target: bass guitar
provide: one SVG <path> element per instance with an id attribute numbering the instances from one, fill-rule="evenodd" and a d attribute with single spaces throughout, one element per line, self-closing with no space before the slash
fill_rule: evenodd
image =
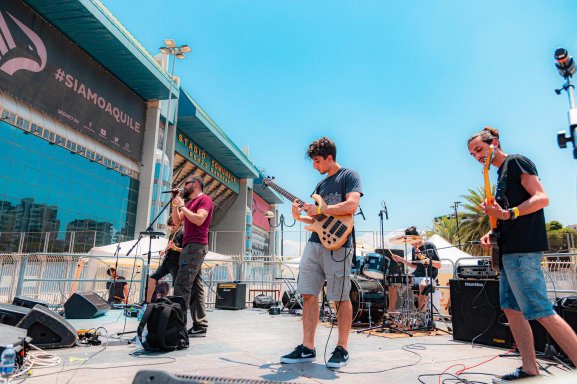
<path id="1" fill-rule="evenodd" d="M 499 236 L 499 232 L 497 228 L 497 219 L 489 215 L 489 220 L 491 231 L 489 238 L 491 245 L 491 266 L 492 270 L 496 271 L 500 270 L 500 261 L 498 241 Z M 489 204 L 494 205 L 495 199 L 493 195 L 489 177 L 489 170 L 494 154 L 494 146 L 490 145 L 485 161 L 484 170 L 483 169 L 486 199 Z"/>
<path id="2" fill-rule="evenodd" d="M 353 229 L 354 220 L 352 214 L 344 216 L 320 214 L 313 216 L 314 222 L 310 225 L 306 226 L 305 229 L 317 233 L 324 248 L 331 250 L 337 250 L 345 243 Z M 305 203 L 303 200 L 299 199 L 282 188 L 275 183 L 273 178 L 267 177 L 263 180 L 264 185 L 273 189 L 292 202 L 296 201 L 301 208 Z M 320 195 L 313 193 L 312 198 L 318 205 L 322 207 L 327 205 Z"/>

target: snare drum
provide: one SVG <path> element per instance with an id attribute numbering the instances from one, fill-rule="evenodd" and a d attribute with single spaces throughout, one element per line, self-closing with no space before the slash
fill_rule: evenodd
<path id="1" fill-rule="evenodd" d="M 370 279 L 382 280 L 384 276 L 384 272 L 385 270 L 383 266 L 384 260 L 383 255 L 376 253 L 370 253 L 365 255 L 361 269 L 361 274 Z"/>

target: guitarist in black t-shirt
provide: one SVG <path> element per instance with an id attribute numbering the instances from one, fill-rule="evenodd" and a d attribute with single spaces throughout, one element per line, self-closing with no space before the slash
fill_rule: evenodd
<path id="1" fill-rule="evenodd" d="M 554 312 L 552 304 L 547 295 L 547 288 L 541 267 L 544 251 L 548 248 L 543 208 L 548 205 L 549 199 L 541 183 L 534 163 L 523 155 L 507 155 L 501 148 L 498 130 L 487 126 L 484 130 L 472 136 L 468 141 L 469 152 L 477 161 L 484 163 L 491 145 L 495 148 L 491 164 L 498 167 L 498 178 L 495 203 L 485 200 L 480 207 L 486 214 L 497 219 L 498 241 L 502 266 L 499 283 L 500 305 L 506 315 L 511 330 L 522 358 L 522 367 L 511 373 L 492 380 L 496 382 L 506 382 L 540 374 L 536 362 L 532 331 L 528 320 L 537 320 L 555 340 L 576 366 L 577 364 L 577 336 L 568 324 Z M 489 232 L 481 238 L 481 245 L 486 249 L 490 248 Z"/>

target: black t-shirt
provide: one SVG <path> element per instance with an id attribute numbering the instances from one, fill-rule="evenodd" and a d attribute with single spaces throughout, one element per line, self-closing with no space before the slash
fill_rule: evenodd
<path id="1" fill-rule="evenodd" d="M 109 281 L 106 283 L 106 287 L 109 293 L 108 303 L 109 302 L 113 302 L 114 300 L 114 296 L 124 299 L 125 299 L 124 292 L 124 286 L 128 284 L 127 283 L 125 277 L 121 276 L 117 276 L 116 281 L 117 282 L 114 282 L 114 287 L 115 288 L 111 289 L 113 282 L 113 281 Z"/>
<path id="2" fill-rule="evenodd" d="M 181 251 L 180 253 L 179 251 L 173 249 L 169 249 L 166 253 L 165 260 L 164 258 L 164 263 L 170 264 L 173 265 L 178 265 Z M 183 231 L 180 227 L 178 231 L 173 237 L 171 237 L 176 247 L 181 248 L 182 248 L 183 235 Z"/>
<path id="3" fill-rule="evenodd" d="M 498 228 L 500 232 L 500 236 L 499 245 L 501 254 L 546 251 L 548 246 L 545 223 L 544 210 L 540 210 L 531 214 L 521 216 L 514 220 L 498 220 Z M 522 155 L 514 154 L 507 157 L 501 166 L 498 171 L 498 179 L 496 195 L 496 201 L 505 209 L 509 209 L 517 206 L 530 198 L 530 195 L 525 189 L 521 183 L 521 176 L 523 173 L 538 176 L 537 170 L 534 163 L 530 160 Z"/>
<path id="4" fill-rule="evenodd" d="M 314 193 L 315 193 L 321 196 L 327 205 L 334 205 L 346 201 L 346 194 L 353 192 L 358 192 L 363 195 L 362 190 L 361 179 L 357 172 L 349 169 L 342 168 L 333 175 L 326 178 L 318 185 Z M 308 240 L 312 242 L 320 243 L 319 235 L 314 231 Z M 343 247 L 351 247 L 352 245 L 351 236 L 343 245 Z"/>
<path id="5" fill-rule="evenodd" d="M 415 254 L 417 249 L 413 248 L 412 251 L 412 261 L 424 261 L 425 256 L 432 259 L 436 261 L 440 261 L 437 251 L 436 247 L 433 243 L 425 242 L 424 245 L 418 248 L 420 252 L 421 251 L 423 259 L 422 260 Z M 417 263 L 416 266 L 417 266 L 413 274 L 414 277 L 422 277 L 429 276 L 429 271 L 427 270 L 427 266 L 421 263 Z M 432 266 L 432 278 L 435 279 L 438 274 L 438 269 Z"/>

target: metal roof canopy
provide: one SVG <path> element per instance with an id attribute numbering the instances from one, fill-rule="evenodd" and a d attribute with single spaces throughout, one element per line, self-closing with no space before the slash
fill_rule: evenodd
<path id="1" fill-rule="evenodd" d="M 145 100 L 159 100 L 168 99 L 168 94 L 170 87 L 170 76 L 140 44 L 105 7 L 98 2 L 91 0 L 22 0 L 26 4 L 116 77 L 139 96 Z M 178 87 L 173 87 L 173 94 L 178 95 Z"/>
<path id="2" fill-rule="evenodd" d="M 239 178 L 255 179 L 260 176 L 258 169 L 255 166 L 247 157 L 232 141 L 184 90 L 181 88 L 179 97 L 178 118 L 177 127 L 198 144 L 202 146 L 207 152 L 232 173 Z"/>

